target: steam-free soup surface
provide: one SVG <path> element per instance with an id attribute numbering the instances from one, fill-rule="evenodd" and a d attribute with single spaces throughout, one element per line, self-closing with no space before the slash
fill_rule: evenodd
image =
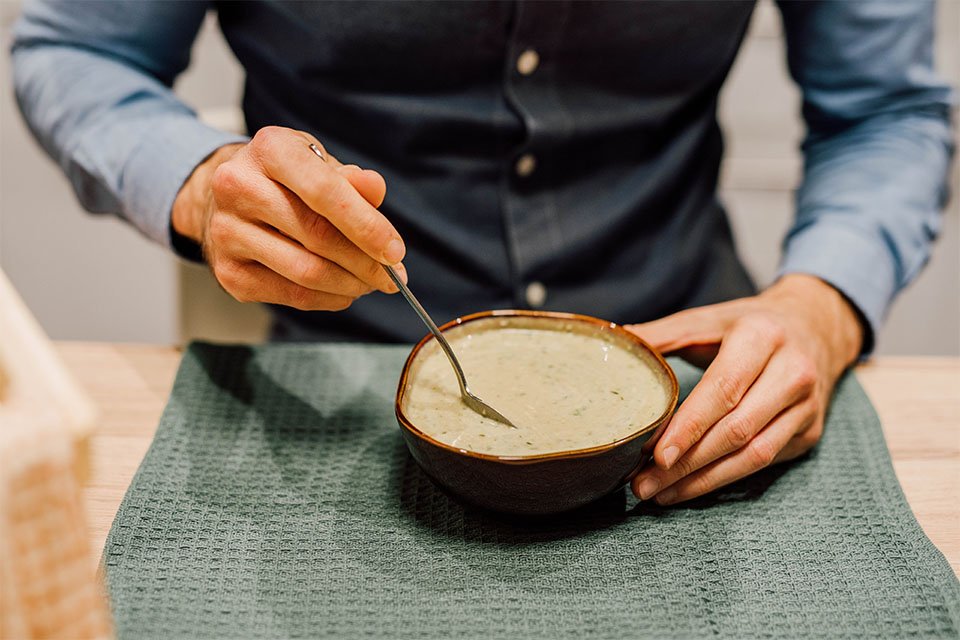
<path id="1" fill-rule="evenodd" d="M 461 363 L 472 391 L 518 426 L 517 430 L 480 415 L 463 405 L 453 370 L 436 341 L 431 341 L 417 354 L 408 383 L 404 413 L 417 428 L 439 441 L 465 450 L 500 455 L 519 456 L 587 448 L 619 440 L 656 420 L 664 412 L 668 401 L 666 389 L 649 363 L 620 344 L 593 335 L 536 328 L 497 328 L 474 330 L 467 325 L 446 333 Z"/>

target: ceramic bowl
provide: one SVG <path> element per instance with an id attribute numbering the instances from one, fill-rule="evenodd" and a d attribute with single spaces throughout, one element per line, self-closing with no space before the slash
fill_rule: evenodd
<path id="1" fill-rule="evenodd" d="M 467 502 L 490 510 L 519 515 L 548 515 L 574 509 L 599 499 L 619 489 L 637 473 L 642 465 L 645 450 L 654 442 L 676 407 L 679 389 L 675 374 L 659 354 L 644 341 L 615 323 L 587 316 L 563 313 L 513 310 L 483 312 L 456 319 L 439 328 L 444 332 L 459 326 L 458 331 L 472 324 L 487 329 L 492 322 L 501 327 L 519 324 L 559 330 L 574 330 L 600 335 L 618 342 L 643 359 L 652 367 L 666 390 L 669 401 L 666 410 L 654 421 L 639 427 L 635 432 L 614 442 L 585 449 L 529 455 L 508 456 L 494 455 L 465 450 L 437 441 L 423 432 L 407 418 L 404 412 L 406 392 L 416 383 L 412 368 L 419 352 L 433 338 L 429 334 L 413 348 L 403 368 L 396 397 L 395 410 L 404 440 L 412 456 L 425 473 L 444 489 Z"/>

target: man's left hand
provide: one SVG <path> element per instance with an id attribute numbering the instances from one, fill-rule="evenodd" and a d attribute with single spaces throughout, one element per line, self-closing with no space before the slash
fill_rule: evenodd
<path id="1" fill-rule="evenodd" d="M 632 480 L 632 489 L 639 498 L 667 505 L 698 497 L 774 463 L 798 457 L 816 444 L 822 433 L 827 404 L 838 378 L 860 353 L 864 330 L 852 305 L 830 285 L 810 275 L 788 274 L 758 296 L 688 310 L 651 322 L 626 327 L 666 354 L 673 353 L 705 368 L 705 373 L 662 432 L 654 449 L 654 462 Z"/>

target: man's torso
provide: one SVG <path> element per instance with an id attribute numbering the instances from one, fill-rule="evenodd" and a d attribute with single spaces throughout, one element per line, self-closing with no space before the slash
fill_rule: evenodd
<path id="1" fill-rule="evenodd" d="M 551 3 L 443 2 L 226 3 L 218 7 L 223 31 L 247 72 L 244 107 L 250 131 L 271 124 L 312 131 L 339 159 L 381 172 L 389 190 L 382 210 L 405 238 L 410 284 L 439 321 L 487 308 L 545 308 L 585 313 L 620 322 L 639 322 L 683 308 L 749 294 L 753 287 L 737 258 L 715 187 L 723 145 L 715 116 L 717 94 L 743 37 L 754 2 L 707 2 Z M 276 338 L 412 341 L 425 331 L 400 297 L 374 293 L 340 313 L 308 313 L 277 307 Z"/>

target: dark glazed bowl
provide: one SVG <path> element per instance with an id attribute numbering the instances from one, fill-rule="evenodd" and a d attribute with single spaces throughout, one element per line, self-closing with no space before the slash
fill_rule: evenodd
<path id="1" fill-rule="evenodd" d="M 403 368 L 396 397 L 395 410 L 403 437 L 412 456 L 426 474 L 442 487 L 465 501 L 490 510 L 521 515 L 547 515 L 578 508 L 603 497 L 620 488 L 639 471 L 646 445 L 653 443 L 676 407 L 679 389 L 675 374 L 659 354 L 643 340 L 614 323 L 587 316 L 566 313 L 502 310 L 483 312 L 456 319 L 439 328 L 443 331 L 472 323 L 497 319 L 512 324 L 555 326 L 560 331 L 572 326 L 579 331 L 614 339 L 653 366 L 668 394 L 668 406 L 659 418 L 620 440 L 591 448 L 522 456 L 503 456 L 479 453 L 462 449 L 437 441 L 418 429 L 404 414 L 405 393 L 411 384 L 411 368 L 421 348 L 433 339 L 429 334 L 413 348 Z"/>

